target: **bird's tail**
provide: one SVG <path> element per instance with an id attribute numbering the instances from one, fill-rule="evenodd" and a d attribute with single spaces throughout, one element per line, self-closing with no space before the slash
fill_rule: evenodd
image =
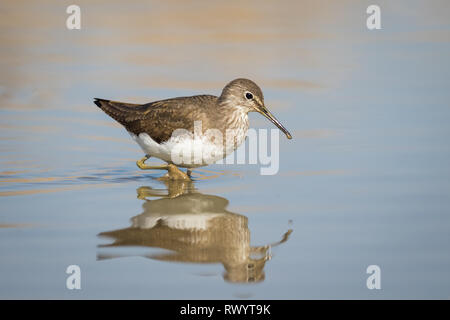
<path id="1" fill-rule="evenodd" d="M 136 104 L 132 104 L 114 101 L 103 99 L 98 98 L 94 98 L 94 103 L 107 114 L 114 119 L 123 125 L 132 122 L 130 121 L 138 120 L 140 116 L 140 112 L 137 112 L 140 105 Z"/>

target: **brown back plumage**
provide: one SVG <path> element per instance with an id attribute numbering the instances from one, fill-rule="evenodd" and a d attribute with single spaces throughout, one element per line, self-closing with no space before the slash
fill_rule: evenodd
<path id="1" fill-rule="evenodd" d="M 185 129 L 193 132 L 194 121 L 201 120 L 205 130 L 216 116 L 217 97 L 210 95 L 197 95 L 199 96 L 172 98 L 140 105 L 95 98 L 94 103 L 107 114 L 124 126 L 128 131 L 137 135 L 141 133 L 147 133 L 152 139 L 158 143 L 166 142 L 172 136 L 172 132 L 177 129 Z"/>

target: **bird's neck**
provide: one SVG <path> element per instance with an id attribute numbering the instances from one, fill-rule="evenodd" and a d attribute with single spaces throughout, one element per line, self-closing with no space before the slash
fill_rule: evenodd
<path id="1" fill-rule="evenodd" d="M 221 103 L 219 109 L 220 116 L 226 121 L 223 122 L 225 127 L 224 129 L 239 130 L 243 130 L 246 132 L 249 126 L 248 115 L 248 110 L 240 105 L 231 103 Z"/>

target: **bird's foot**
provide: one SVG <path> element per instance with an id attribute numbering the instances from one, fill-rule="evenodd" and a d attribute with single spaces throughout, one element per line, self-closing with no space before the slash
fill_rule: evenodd
<path id="1" fill-rule="evenodd" d="M 161 180 L 178 180 L 191 181 L 190 177 L 185 173 L 179 169 L 173 164 L 155 165 L 146 165 L 145 162 L 147 160 L 151 157 L 147 155 L 146 156 L 136 162 L 137 165 L 140 169 L 145 170 L 159 170 L 163 169 L 168 171 L 167 174 L 162 177 Z"/>
<path id="2" fill-rule="evenodd" d="M 147 155 L 146 156 L 136 162 L 137 166 L 141 169 L 143 170 L 160 169 L 167 169 L 167 165 L 146 165 L 145 162 L 147 160 L 151 157 Z"/>
<path id="3" fill-rule="evenodd" d="M 187 174 L 182 171 L 176 166 L 172 164 L 168 164 L 167 167 L 168 172 L 163 178 L 170 180 L 190 181 L 191 181 L 191 179 Z"/>

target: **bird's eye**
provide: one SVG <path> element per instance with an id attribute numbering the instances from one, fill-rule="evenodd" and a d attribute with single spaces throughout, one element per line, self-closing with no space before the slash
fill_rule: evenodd
<path id="1" fill-rule="evenodd" d="M 245 95 L 245 97 L 249 100 L 253 99 L 253 94 L 249 92 L 246 92 Z"/>

